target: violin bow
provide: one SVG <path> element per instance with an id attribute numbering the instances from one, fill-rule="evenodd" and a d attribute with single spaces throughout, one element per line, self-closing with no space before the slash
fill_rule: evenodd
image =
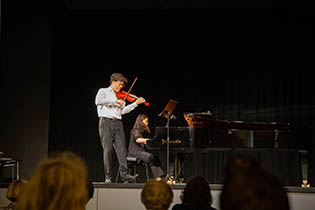
<path id="1" fill-rule="evenodd" d="M 129 89 L 124 99 L 125 101 L 126 99 L 134 85 L 138 78 L 139 77 L 136 77 Z"/>

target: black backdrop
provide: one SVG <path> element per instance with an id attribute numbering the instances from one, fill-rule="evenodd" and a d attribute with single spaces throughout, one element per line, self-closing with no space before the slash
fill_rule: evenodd
<path id="1" fill-rule="evenodd" d="M 127 89 L 135 77 L 139 78 L 132 92 L 138 96 L 142 96 L 152 105 L 148 107 L 141 106 L 123 118 L 128 143 L 129 132 L 138 113 L 145 113 L 150 116 L 151 128 L 154 132 L 155 126 L 165 125 L 165 119 L 159 119 L 158 115 L 170 98 L 180 102 L 175 112 L 179 119 L 171 123 L 175 126 L 187 126 L 182 112 L 212 111 L 217 119 L 261 121 L 290 122 L 307 126 L 314 130 L 314 61 L 312 33 L 312 26 L 307 12 L 289 7 L 281 7 L 277 9 L 214 9 L 206 8 L 193 10 L 189 9 L 103 10 L 91 10 L 75 9 L 65 6 L 62 1 L 56 1 L 54 6 L 53 61 L 50 118 L 49 152 L 71 150 L 82 156 L 87 162 L 92 180 L 99 181 L 103 179 L 102 151 L 98 134 L 98 120 L 94 100 L 98 88 L 109 86 L 109 78 L 112 72 L 121 72 L 130 80 Z"/>

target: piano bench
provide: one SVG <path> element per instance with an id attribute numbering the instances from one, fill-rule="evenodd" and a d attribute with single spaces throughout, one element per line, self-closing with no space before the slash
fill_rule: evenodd
<path id="1" fill-rule="evenodd" d="M 140 164 L 139 163 L 137 159 L 135 157 L 127 156 L 127 165 L 129 170 L 130 168 L 129 172 L 132 168 L 133 172 L 133 174 L 136 174 L 137 172 L 137 166 L 140 165 L 142 163 L 145 167 L 146 173 L 146 177 L 148 181 L 149 179 L 149 177 L 148 164 L 146 163 L 140 162 Z M 118 168 L 116 178 L 116 183 L 118 183 L 118 180 L 120 175 L 119 170 L 119 166 Z M 133 182 L 136 183 L 136 180 Z"/>

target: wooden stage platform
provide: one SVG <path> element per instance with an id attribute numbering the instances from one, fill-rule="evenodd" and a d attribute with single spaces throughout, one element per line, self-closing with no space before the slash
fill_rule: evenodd
<path id="1" fill-rule="evenodd" d="M 134 210 L 145 209 L 141 202 L 140 197 L 141 190 L 144 185 L 143 183 L 135 184 L 110 184 L 94 183 L 94 194 L 93 198 L 89 202 L 86 209 L 89 210 L 100 210 L 104 209 L 119 210 L 125 210 L 123 209 Z M 315 204 L 315 188 L 288 187 L 285 187 L 288 193 L 290 204 L 291 210 L 314 210 Z M 222 185 L 210 185 L 211 191 L 213 198 L 213 206 L 219 210 L 219 197 L 222 189 Z M 177 203 L 181 203 L 180 199 L 180 195 L 183 189 L 185 188 L 185 184 L 171 184 L 174 194 L 174 198 L 170 208 Z"/>

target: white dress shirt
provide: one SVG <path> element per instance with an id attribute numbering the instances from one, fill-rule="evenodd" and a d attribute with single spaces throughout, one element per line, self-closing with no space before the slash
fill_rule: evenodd
<path id="1" fill-rule="evenodd" d="M 102 88 L 98 90 L 95 100 L 95 103 L 97 106 L 98 117 L 104 117 L 112 119 L 122 119 L 122 115 L 128 113 L 137 107 L 137 106 L 136 102 L 130 104 L 126 106 L 126 105 L 121 106 L 120 104 L 116 103 L 117 99 L 115 91 L 110 87 L 106 88 Z"/>

